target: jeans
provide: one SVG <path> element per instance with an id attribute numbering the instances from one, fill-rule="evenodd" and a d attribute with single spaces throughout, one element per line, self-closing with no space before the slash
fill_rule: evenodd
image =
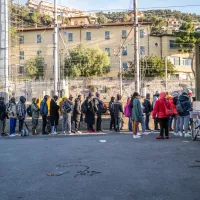
<path id="1" fill-rule="evenodd" d="M 173 120 L 174 116 L 171 116 L 169 119 L 168 126 L 171 127 L 172 125 Z"/>
<path id="2" fill-rule="evenodd" d="M 164 130 L 165 132 L 165 136 L 169 136 L 168 124 L 169 118 L 160 118 L 158 119 L 160 126 L 160 136 L 163 137 L 164 135 Z"/>
<path id="3" fill-rule="evenodd" d="M 42 118 L 42 132 L 44 133 L 46 128 L 47 122 L 47 115 L 43 115 Z"/>
<path id="4" fill-rule="evenodd" d="M 6 119 L 2 119 L 4 120 L 0 120 L 0 134 L 5 133 L 6 121 Z"/>
<path id="5" fill-rule="evenodd" d="M 115 129 L 116 131 L 120 131 L 122 127 L 122 119 L 119 117 L 115 117 Z"/>
<path id="6" fill-rule="evenodd" d="M 179 132 L 180 120 L 180 119 L 179 115 L 175 115 L 174 118 L 174 132 L 177 133 Z"/>
<path id="7" fill-rule="evenodd" d="M 112 130 L 113 126 L 115 130 L 115 119 L 114 115 L 110 115 L 111 119 L 110 120 L 110 130 Z"/>
<path id="8" fill-rule="evenodd" d="M 129 118 L 128 125 L 129 132 L 130 131 L 132 131 L 132 122 L 131 118 Z"/>
<path id="9" fill-rule="evenodd" d="M 20 119 L 19 122 L 19 132 L 20 134 L 23 129 L 24 121 L 24 119 Z"/>
<path id="10" fill-rule="evenodd" d="M 102 118 L 101 114 L 97 114 L 97 118 L 96 127 L 96 131 L 101 131 L 101 128 Z"/>
<path id="11" fill-rule="evenodd" d="M 142 116 L 142 123 L 141 121 L 142 130 L 143 134 L 145 131 L 145 122 L 143 114 Z"/>
<path id="12" fill-rule="evenodd" d="M 145 124 L 146 130 L 149 130 L 149 123 L 150 113 L 146 113 L 145 116 L 146 116 L 145 120 Z"/>
<path id="13" fill-rule="evenodd" d="M 15 118 L 10 118 L 10 135 L 15 133 L 16 123 L 17 119 Z"/>
<path id="14" fill-rule="evenodd" d="M 63 119 L 62 126 L 63 131 L 71 132 L 71 113 L 67 113 L 69 114 L 63 115 Z"/>
<path id="15" fill-rule="evenodd" d="M 180 132 L 183 133 L 183 127 L 184 125 L 184 130 L 186 134 L 188 132 L 189 124 L 190 116 L 188 115 L 186 116 L 180 116 Z"/>

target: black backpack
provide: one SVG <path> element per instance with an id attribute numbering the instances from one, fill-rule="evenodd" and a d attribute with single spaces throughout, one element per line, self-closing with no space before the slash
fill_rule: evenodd
<path id="1" fill-rule="evenodd" d="M 31 117 L 32 117 L 32 110 L 31 105 L 29 105 L 26 111 L 27 111 L 28 116 Z"/>
<path id="2" fill-rule="evenodd" d="M 70 113 L 72 111 L 72 107 L 71 107 L 69 102 L 67 101 L 66 100 L 63 104 L 62 108 L 62 112 L 63 114 Z"/>
<path id="3" fill-rule="evenodd" d="M 86 112 L 88 111 L 86 102 L 84 102 L 81 107 L 83 115 L 84 114 L 88 113 Z"/>

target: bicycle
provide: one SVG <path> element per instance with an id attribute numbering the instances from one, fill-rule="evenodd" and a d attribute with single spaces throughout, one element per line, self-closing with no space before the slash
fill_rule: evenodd
<path id="1" fill-rule="evenodd" d="M 195 140 L 200 139 L 200 111 L 193 111 L 191 112 L 190 113 L 190 117 L 192 118 L 191 129 L 192 133 L 191 131 L 191 137 L 193 141 L 197 141 Z"/>

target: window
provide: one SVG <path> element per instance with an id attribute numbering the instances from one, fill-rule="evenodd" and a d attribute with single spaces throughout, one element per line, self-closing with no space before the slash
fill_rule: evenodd
<path id="1" fill-rule="evenodd" d="M 20 44 L 24 44 L 24 36 L 20 36 L 19 38 L 19 42 Z"/>
<path id="2" fill-rule="evenodd" d="M 172 49 L 176 48 L 175 41 L 176 40 L 171 40 L 169 41 L 170 45 L 170 49 Z"/>
<path id="3" fill-rule="evenodd" d="M 126 30 L 122 30 L 122 39 L 125 39 L 127 36 L 127 31 Z"/>
<path id="4" fill-rule="evenodd" d="M 86 32 L 86 40 L 91 40 L 91 32 Z"/>
<path id="5" fill-rule="evenodd" d="M 183 58 L 183 66 L 191 66 L 192 63 L 192 59 L 190 58 Z"/>
<path id="6" fill-rule="evenodd" d="M 37 53 L 38 56 L 40 56 L 42 52 L 41 50 L 38 50 Z"/>
<path id="7" fill-rule="evenodd" d="M 140 38 L 144 38 L 144 30 L 140 30 Z"/>
<path id="8" fill-rule="evenodd" d="M 68 42 L 69 42 L 73 41 L 73 33 L 68 33 Z"/>
<path id="9" fill-rule="evenodd" d="M 105 53 L 106 51 L 109 57 L 110 55 L 110 48 L 105 48 Z"/>
<path id="10" fill-rule="evenodd" d="M 25 72 L 24 67 L 25 66 L 21 65 L 19 67 L 19 74 L 23 74 Z"/>
<path id="11" fill-rule="evenodd" d="M 179 79 L 179 74 L 172 74 L 170 75 L 171 79 Z"/>
<path id="12" fill-rule="evenodd" d="M 128 65 L 127 62 L 123 62 L 122 65 L 123 71 L 126 71 L 128 69 Z"/>
<path id="13" fill-rule="evenodd" d="M 39 33 L 37 36 L 37 43 L 41 43 L 42 41 L 41 35 Z"/>
<path id="14" fill-rule="evenodd" d="M 105 31 L 105 39 L 108 40 L 110 39 L 110 31 Z"/>
<path id="15" fill-rule="evenodd" d="M 171 57 L 170 59 L 172 63 L 173 64 L 179 66 L 180 64 L 180 57 Z"/>
<path id="16" fill-rule="evenodd" d="M 127 47 L 123 47 L 122 50 L 122 55 L 125 56 L 127 55 Z"/>
<path id="17" fill-rule="evenodd" d="M 24 60 L 24 51 L 20 51 L 20 60 Z"/>
<path id="18" fill-rule="evenodd" d="M 145 55 L 145 46 L 140 46 L 140 54 L 141 56 Z"/>

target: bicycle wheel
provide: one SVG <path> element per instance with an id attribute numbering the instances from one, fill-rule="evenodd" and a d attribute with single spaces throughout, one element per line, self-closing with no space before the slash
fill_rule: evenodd
<path id="1" fill-rule="evenodd" d="M 196 121 L 193 120 L 191 127 L 191 132 L 192 130 L 191 135 L 192 139 L 194 142 L 197 138 L 199 130 L 200 129 L 196 128 L 197 126 L 196 125 Z"/>

